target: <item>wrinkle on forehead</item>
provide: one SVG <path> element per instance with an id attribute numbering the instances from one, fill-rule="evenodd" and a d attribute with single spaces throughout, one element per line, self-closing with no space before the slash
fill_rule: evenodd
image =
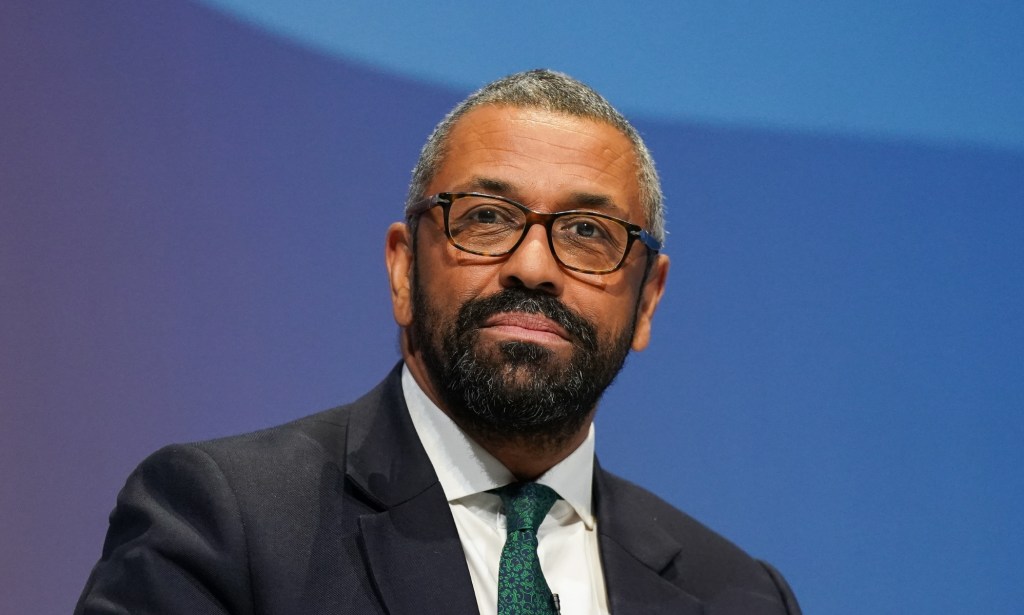
<path id="1" fill-rule="evenodd" d="M 480 121 L 466 129 L 467 137 L 476 142 L 476 148 L 464 147 L 459 149 L 485 149 L 517 155 L 543 162 L 558 164 L 559 153 L 588 152 L 605 161 L 602 166 L 591 165 L 595 170 L 602 171 L 620 163 L 633 173 L 636 169 L 635 153 L 627 138 L 611 125 L 591 119 L 533 109 L 508 109 L 513 115 L 503 115 Z M 549 138 L 536 130 L 541 127 L 556 131 L 569 138 L 583 140 L 583 144 L 567 144 L 553 135 Z M 554 160 L 534 154 L 531 147 L 524 150 L 523 143 L 536 145 L 539 151 L 549 153 Z M 496 139 L 497 143 L 486 143 L 484 137 Z M 452 137 L 458 136 L 460 123 L 452 133 Z"/>
<path id="2" fill-rule="evenodd" d="M 526 198 L 526 193 L 535 189 L 541 192 L 559 191 L 567 202 L 572 202 L 575 195 L 598 195 L 596 202 L 602 199 L 617 205 L 617 216 L 643 223 L 644 215 L 640 208 L 638 175 L 638 161 L 631 141 L 612 125 L 592 119 L 539 109 L 490 105 L 477 108 L 460 118 L 449 135 L 445 159 L 431 184 L 433 192 L 459 189 L 454 182 L 468 187 L 474 176 L 487 176 L 514 184 L 518 194 L 504 196 Z M 538 172 L 538 165 L 558 172 Z"/>
<path id="3" fill-rule="evenodd" d="M 628 210 L 607 194 L 579 191 L 574 191 L 561 201 L 562 209 L 582 209 L 601 212 L 619 217 L 628 216 Z M 474 176 L 468 182 L 455 186 L 453 191 L 468 192 L 478 192 L 500 196 L 516 201 L 525 200 L 520 196 L 523 192 L 517 184 L 502 179 L 483 176 Z"/>

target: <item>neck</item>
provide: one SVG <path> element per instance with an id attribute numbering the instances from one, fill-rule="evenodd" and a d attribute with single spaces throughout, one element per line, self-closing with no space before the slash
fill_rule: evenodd
<path id="1" fill-rule="evenodd" d="M 567 457 L 583 443 L 589 432 L 590 420 L 588 420 L 582 429 L 569 439 L 561 439 L 557 442 L 549 441 L 544 443 L 543 439 L 522 437 L 512 441 L 490 442 L 485 438 L 479 438 L 469 431 L 466 432 L 500 462 L 520 481 L 525 482 L 535 480 Z M 458 423 L 458 420 L 452 417 Z"/>

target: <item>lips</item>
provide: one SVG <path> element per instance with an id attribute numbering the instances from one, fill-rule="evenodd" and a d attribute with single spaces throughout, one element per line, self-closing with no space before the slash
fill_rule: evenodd
<path id="1" fill-rule="evenodd" d="M 513 341 L 533 341 L 543 345 L 553 345 L 568 342 L 585 352 L 593 352 L 597 350 L 596 326 L 566 307 L 559 299 L 548 294 L 519 287 L 509 287 L 485 297 L 468 300 L 460 307 L 454 331 L 459 335 L 470 335 L 475 332 L 491 334 Z"/>
<path id="2" fill-rule="evenodd" d="M 525 339 L 534 339 L 538 341 L 558 341 L 554 338 L 570 342 L 571 337 L 565 329 L 553 321 L 539 314 L 519 312 L 504 312 L 487 317 L 481 326 L 494 332 Z"/>

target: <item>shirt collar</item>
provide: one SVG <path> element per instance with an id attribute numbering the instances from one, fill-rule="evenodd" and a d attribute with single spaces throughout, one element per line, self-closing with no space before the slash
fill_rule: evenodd
<path id="1" fill-rule="evenodd" d="M 470 495 L 483 492 L 515 482 L 515 477 L 504 465 L 473 440 L 433 403 L 416 381 L 407 366 L 403 366 L 402 383 L 404 396 L 415 429 L 437 475 L 449 503 Z M 536 480 L 554 489 L 575 511 L 589 529 L 593 529 L 592 492 L 595 440 L 595 431 L 592 423 L 585 441 L 568 456 Z"/>

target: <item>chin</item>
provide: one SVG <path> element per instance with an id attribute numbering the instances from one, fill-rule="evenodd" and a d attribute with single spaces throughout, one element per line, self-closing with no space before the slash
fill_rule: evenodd
<path id="1" fill-rule="evenodd" d="M 529 366 L 535 366 L 541 363 L 549 363 L 555 354 L 552 350 L 538 344 L 530 342 L 518 341 L 512 341 L 503 343 L 499 346 L 501 354 L 506 362 L 512 367 Z"/>

